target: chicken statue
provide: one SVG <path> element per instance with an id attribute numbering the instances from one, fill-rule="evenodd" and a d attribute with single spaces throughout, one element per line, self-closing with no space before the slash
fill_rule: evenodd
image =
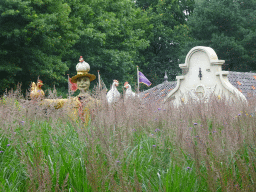
<path id="1" fill-rule="evenodd" d="M 127 82 L 124 83 L 124 88 L 126 88 L 126 91 L 124 97 L 126 99 L 131 98 L 135 98 L 136 95 L 135 92 L 133 92 L 129 83 Z"/>
<path id="2" fill-rule="evenodd" d="M 117 101 L 120 99 L 120 94 L 118 90 L 117 91 L 117 87 L 119 84 L 118 80 L 113 80 L 113 83 L 110 90 L 108 92 L 106 96 L 107 98 L 107 100 L 109 104 Z"/>
<path id="3" fill-rule="evenodd" d="M 32 99 L 43 98 L 45 94 L 43 90 L 41 88 L 43 84 L 44 83 L 40 80 L 39 79 L 36 85 L 34 81 L 31 86 L 30 98 Z"/>

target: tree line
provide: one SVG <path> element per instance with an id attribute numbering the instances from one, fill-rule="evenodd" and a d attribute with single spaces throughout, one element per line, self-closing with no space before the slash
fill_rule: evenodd
<path id="1" fill-rule="evenodd" d="M 22 83 L 22 89 L 25 93 L 32 81 L 36 81 L 39 76 L 44 83 L 44 88 L 51 88 L 55 85 L 58 91 L 62 93 L 67 93 L 67 74 L 76 75 L 75 67 L 81 54 L 91 67 L 90 73 L 97 74 L 98 69 L 105 84 L 109 87 L 113 79 L 118 79 L 121 84 L 128 80 L 134 88 L 136 81 L 136 65 L 147 76 L 154 86 L 163 82 L 164 72 L 168 72 L 169 80 L 175 80 L 176 75 L 182 73 L 177 64 L 183 63 L 187 52 L 195 46 L 210 46 L 215 50 L 219 58 L 225 60 L 229 69 L 235 71 L 256 71 L 255 61 L 256 23 L 255 17 L 256 13 L 256 0 L 250 0 L 149 0 L 23 0 L 0 0 L 0 94 L 2 95 L 6 89 L 14 88 L 18 82 Z"/>

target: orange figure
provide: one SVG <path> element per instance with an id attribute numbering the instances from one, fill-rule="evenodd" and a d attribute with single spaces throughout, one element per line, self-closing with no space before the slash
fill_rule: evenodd
<path id="1" fill-rule="evenodd" d="M 41 87 L 42 87 L 43 83 L 41 80 L 38 80 L 38 81 L 36 85 L 34 81 L 31 86 L 30 98 L 33 99 L 42 98 L 46 95 L 45 94 Z"/>

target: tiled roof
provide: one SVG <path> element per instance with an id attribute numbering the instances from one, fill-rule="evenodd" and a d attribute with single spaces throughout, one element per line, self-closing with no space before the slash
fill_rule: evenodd
<path id="1" fill-rule="evenodd" d="M 140 98 L 142 98 L 146 101 L 156 100 L 158 101 L 162 101 L 167 95 L 170 91 L 176 87 L 177 82 L 175 81 L 170 82 L 166 81 L 165 82 L 145 91 L 140 93 Z"/>
<path id="2" fill-rule="evenodd" d="M 256 95 L 256 73 L 244 72 L 237 72 L 229 71 L 228 79 L 231 84 L 244 94 L 244 96 L 248 99 L 254 95 Z"/>
<path id="3" fill-rule="evenodd" d="M 246 72 L 237 72 L 229 71 L 228 78 L 229 82 L 241 92 L 248 99 L 251 97 L 256 95 L 256 73 Z M 177 83 L 176 81 L 165 81 L 165 82 L 145 91 L 140 93 L 140 98 L 142 98 L 146 101 L 150 101 L 154 100 L 158 101 L 162 101 L 169 92 L 176 87 Z"/>

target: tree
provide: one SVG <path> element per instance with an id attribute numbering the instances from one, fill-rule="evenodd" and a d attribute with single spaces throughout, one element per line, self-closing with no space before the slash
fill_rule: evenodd
<path id="1" fill-rule="evenodd" d="M 172 80 L 174 80 L 176 76 L 180 71 L 179 64 L 180 51 L 183 45 L 187 41 L 191 41 L 188 35 L 188 28 L 186 25 L 186 21 L 187 17 L 193 10 L 194 1 L 185 0 L 181 1 L 177 0 L 165 0 L 153 1 L 148 7 L 147 1 L 140 0 L 135 2 L 144 8 L 147 13 L 151 23 L 154 27 L 147 32 L 147 36 L 150 41 L 150 46 L 146 49 L 141 51 L 141 57 L 145 64 L 142 67 L 143 72 L 148 75 L 151 82 L 155 85 L 163 82 L 165 70 L 167 71 Z"/>
<path id="2" fill-rule="evenodd" d="M 190 5 L 193 0 L 172 0 L 162 1 L 160 0 L 145 11 L 138 7 L 135 2 L 128 0 L 68 0 L 64 1 L 60 0 L 19 0 L 15 1 L 9 0 L 2 0 L 0 3 L 0 55 L 1 59 L 0 72 L 1 93 L 7 88 L 12 87 L 19 82 L 23 82 L 23 89 L 28 87 L 31 81 L 35 81 L 39 75 L 44 82 L 46 88 L 50 86 L 62 87 L 63 93 L 67 87 L 67 79 L 65 74 L 76 75 L 75 67 L 78 62 L 80 54 L 91 66 L 91 73 L 96 74 L 96 70 L 100 70 L 101 75 L 107 85 L 111 84 L 113 79 L 117 79 L 121 82 L 123 81 L 136 82 L 136 66 L 138 65 L 147 72 L 158 75 L 163 73 L 167 66 L 171 65 L 177 68 L 177 60 L 182 43 L 188 39 L 187 34 L 187 28 L 185 24 L 186 15 L 182 12 L 186 9 L 189 13 L 192 10 Z"/>
<path id="3" fill-rule="evenodd" d="M 113 79 L 117 79 L 121 82 L 127 81 L 136 81 L 131 74 L 136 74 L 136 65 L 140 64 L 139 51 L 144 49 L 149 45 L 149 41 L 146 39 L 145 32 L 148 28 L 152 28 L 146 14 L 139 9 L 135 7 L 134 3 L 129 0 L 120 0 L 116 1 L 112 0 L 97 0 L 93 1 L 79 0 L 76 3 L 68 2 L 72 10 L 71 16 L 76 17 L 81 17 L 82 23 L 80 27 L 80 40 L 74 45 L 73 58 L 69 57 L 64 59 L 72 61 L 72 65 L 70 62 L 70 67 L 69 74 L 73 75 L 76 73 L 75 68 L 79 54 L 83 56 L 86 62 L 90 63 L 91 69 L 91 73 L 96 74 L 98 69 L 100 70 L 101 76 L 108 87 L 113 81 Z M 96 81 L 92 82 L 93 85 Z"/>
<path id="4" fill-rule="evenodd" d="M 255 30 L 256 24 L 256 2 L 253 0 L 244 1 L 240 0 L 204 0 L 202 3 L 197 4 L 192 15 L 188 19 L 188 26 L 190 30 L 190 34 L 194 37 L 195 41 L 187 45 L 186 49 L 191 48 L 196 45 L 208 46 L 213 48 L 216 52 L 219 58 L 225 60 L 229 64 L 228 68 L 231 70 L 246 71 L 256 70 L 255 62 L 256 62 L 255 54 L 256 48 L 255 44 L 256 36 Z"/>
<path id="5" fill-rule="evenodd" d="M 31 81 L 36 81 L 38 76 L 48 85 L 57 84 L 67 80 L 63 76 L 68 69 L 67 64 L 61 61 L 63 55 L 67 54 L 69 50 L 79 37 L 77 28 L 81 23 L 81 19 L 69 16 L 71 12 L 70 6 L 61 0 L 18 0 L 14 1 L 10 0 L 0 0 L 0 55 L 1 59 L 0 68 L 0 93 L 2 94 L 5 88 L 11 88 L 19 82 L 23 82 L 23 88 L 27 89 Z"/>

